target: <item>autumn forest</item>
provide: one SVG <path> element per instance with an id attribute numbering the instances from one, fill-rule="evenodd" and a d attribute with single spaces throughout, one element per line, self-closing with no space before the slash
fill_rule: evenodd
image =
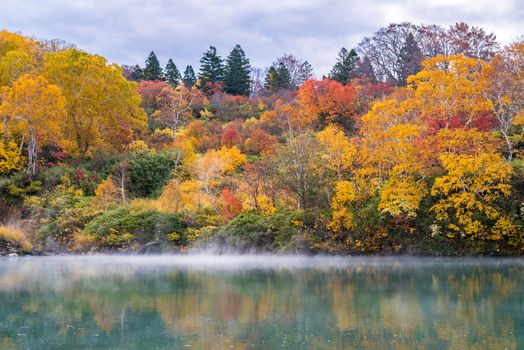
<path id="1" fill-rule="evenodd" d="M 503 45 L 481 28 L 460 23 L 447 27 L 401 23 L 381 28 L 354 47 L 333 52 L 333 69 L 324 76 L 316 76 L 307 60 L 286 53 L 264 68 L 251 67 L 248 55 L 239 44 L 231 48 L 208 47 L 197 66 L 176 67 L 176 55 L 162 64 L 152 51 L 143 64 L 119 65 L 60 40 L 42 40 L 3 30 L 0 34 L 0 252 L 52 253 L 75 252 L 164 252 L 206 249 L 289 253 L 465 255 L 521 255 L 524 251 L 524 42 L 522 38 Z"/>

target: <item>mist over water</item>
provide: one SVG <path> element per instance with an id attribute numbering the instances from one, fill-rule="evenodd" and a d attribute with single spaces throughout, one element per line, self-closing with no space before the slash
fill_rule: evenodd
<path id="1" fill-rule="evenodd" d="M 112 255 L 37 257 L 0 260 L 0 349 L 171 349 L 186 348 L 209 349 L 468 349 L 524 349 L 524 259 L 464 258 L 275 256 L 269 255 L 215 255 L 202 253 L 185 255 L 129 256 Z"/>

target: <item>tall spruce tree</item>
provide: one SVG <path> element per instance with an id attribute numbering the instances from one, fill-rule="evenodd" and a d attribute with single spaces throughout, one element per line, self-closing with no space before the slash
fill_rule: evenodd
<path id="1" fill-rule="evenodd" d="M 349 51 L 344 47 L 338 52 L 337 62 L 332 69 L 330 73 L 329 78 L 337 81 L 345 85 L 354 77 L 354 71 L 359 60 L 358 55 L 354 49 L 352 49 Z"/>
<path id="2" fill-rule="evenodd" d="M 224 90 L 231 95 L 238 95 L 249 96 L 251 80 L 250 78 L 251 68 L 249 61 L 240 45 L 237 44 L 226 59 L 226 65 L 224 71 Z"/>
<path id="3" fill-rule="evenodd" d="M 142 68 L 138 65 L 135 65 L 132 69 L 130 76 L 130 79 L 134 81 L 140 81 L 144 79 L 144 72 Z"/>
<path id="4" fill-rule="evenodd" d="M 179 85 L 180 83 L 181 78 L 182 78 L 180 73 L 176 66 L 172 60 L 173 59 L 169 59 L 167 63 L 166 67 L 164 71 L 164 76 L 165 80 L 175 87 Z"/>
<path id="5" fill-rule="evenodd" d="M 406 81 L 409 76 L 415 74 L 419 72 L 421 68 L 421 63 L 424 58 L 423 54 L 416 41 L 413 34 L 409 33 L 407 37 L 403 47 L 400 53 L 399 59 L 400 73 L 399 85 L 404 86 L 406 85 Z"/>
<path id="6" fill-rule="evenodd" d="M 366 56 L 361 60 L 359 61 L 353 73 L 355 78 L 359 78 L 367 81 L 371 83 L 376 84 L 378 81 L 374 72 L 373 66 L 372 66 L 371 62 L 367 56 Z"/>
<path id="7" fill-rule="evenodd" d="M 196 83 L 197 80 L 195 74 L 193 67 L 191 65 L 187 65 L 183 76 L 182 81 L 185 86 L 189 88 L 193 87 Z"/>
<path id="8" fill-rule="evenodd" d="M 201 64 L 198 77 L 200 80 L 201 88 L 203 91 L 207 91 L 210 89 L 207 83 L 223 83 L 224 75 L 224 66 L 222 58 L 218 55 L 214 46 L 210 46 L 210 47 L 204 54 L 200 61 Z"/>
<path id="9" fill-rule="evenodd" d="M 144 80 L 163 80 L 163 74 L 162 69 L 155 53 L 152 51 L 149 55 L 145 62 L 144 75 Z"/>
<path id="10" fill-rule="evenodd" d="M 277 92 L 282 90 L 286 90 L 291 88 L 291 75 L 289 71 L 283 63 L 279 63 L 277 67 L 271 66 L 268 70 L 265 81 L 265 88 L 271 92 Z"/>

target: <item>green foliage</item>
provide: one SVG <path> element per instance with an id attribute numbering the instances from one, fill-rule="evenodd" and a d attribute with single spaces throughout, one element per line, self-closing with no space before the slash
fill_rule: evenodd
<path id="1" fill-rule="evenodd" d="M 153 241 L 166 241 L 171 239 L 175 233 L 185 238 L 185 225 L 181 220 L 180 216 L 159 211 L 146 205 L 139 204 L 130 206 L 130 208 L 122 206 L 110 209 L 87 224 L 83 233 L 94 235 L 96 241 L 101 248 L 113 248 L 121 245 L 125 242 L 129 241 L 131 234 L 133 240 L 140 244 L 144 244 Z M 182 241 L 181 237 L 178 241 Z"/>
<path id="2" fill-rule="evenodd" d="M 165 69 L 164 72 L 164 76 L 165 80 L 171 84 L 171 85 L 176 87 L 180 82 L 181 78 L 182 78 L 180 73 L 176 66 L 172 60 L 173 59 L 169 59 Z"/>
<path id="3" fill-rule="evenodd" d="M 129 192 L 132 197 L 153 197 L 158 195 L 164 185 L 171 179 L 173 170 L 175 166 L 175 154 L 168 152 L 149 152 L 135 155 L 128 162 L 129 181 L 127 187 Z"/>
<path id="4" fill-rule="evenodd" d="M 265 216 L 257 212 L 251 212 L 243 213 L 236 217 L 224 226 L 218 230 L 216 236 L 221 243 L 234 248 L 246 250 L 252 249 L 263 250 L 277 249 L 278 250 L 288 250 L 292 249 L 293 237 L 299 235 L 303 229 L 302 215 L 298 212 L 290 211 L 279 211 L 269 216 Z"/>
<path id="5" fill-rule="evenodd" d="M 143 73 L 143 79 L 146 80 L 162 80 L 163 78 L 163 74 L 162 69 L 158 60 L 155 53 L 152 51 L 145 62 L 145 67 Z"/>
<path id="6" fill-rule="evenodd" d="M 197 80 L 196 77 L 193 67 L 191 65 L 187 65 L 183 76 L 182 81 L 185 86 L 189 88 L 193 87 L 196 83 Z"/>
<path id="7" fill-rule="evenodd" d="M 349 82 L 350 79 L 354 77 L 354 71 L 359 61 L 358 55 L 354 49 L 352 49 L 349 51 L 343 47 L 340 51 L 337 58 L 337 62 L 332 69 L 330 73 L 329 78 L 337 81 L 345 85 Z"/>
<path id="8" fill-rule="evenodd" d="M 224 78 L 224 66 L 222 58 L 218 55 L 214 46 L 210 46 L 208 50 L 204 54 L 200 61 L 201 65 L 198 77 L 201 82 L 201 88 L 205 91 L 209 90 L 209 83 L 223 82 Z"/>
<path id="9" fill-rule="evenodd" d="M 271 66 L 269 69 L 265 79 L 265 88 L 271 92 L 276 92 L 282 90 L 291 89 L 291 75 L 289 71 L 283 63 L 280 63 L 277 67 Z"/>
<path id="10" fill-rule="evenodd" d="M 249 61 L 240 45 L 236 45 L 227 58 L 225 68 L 224 85 L 224 89 L 228 94 L 248 96 L 250 93 L 250 75 L 251 69 Z"/>

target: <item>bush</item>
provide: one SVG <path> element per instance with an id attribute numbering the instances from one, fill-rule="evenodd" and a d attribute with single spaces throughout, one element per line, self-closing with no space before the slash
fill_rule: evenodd
<path id="1" fill-rule="evenodd" d="M 168 235 L 173 238 L 173 233 L 178 234 L 180 238 L 175 242 L 180 244 L 184 243 L 185 231 L 185 226 L 178 215 L 166 213 L 155 209 L 142 203 L 131 205 L 130 208 L 122 206 L 110 209 L 87 224 L 84 231 L 85 234 L 92 234 L 100 248 L 120 248 L 127 244 L 132 240 L 140 244 L 144 244 L 153 241 L 169 241 Z"/>
<path id="2" fill-rule="evenodd" d="M 0 226 L 0 239 L 10 243 L 12 245 L 19 248 L 24 252 L 28 252 L 32 250 L 32 245 L 26 237 L 22 231 L 12 228 L 5 226 Z"/>
<path id="3" fill-rule="evenodd" d="M 290 250 L 294 248 L 293 244 L 295 238 L 303 232 L 304 226 L 301 213 L 290 211 L 279 211 L 269 216 L 265 216 L 257 212 L 253 212 L 243 213 L 236 217 L 218 231 L 217 236 L 220 243 L 242 250 L 248 249 L 267 250 L 275 249 L 280 250 Z"/>
<path id="4" fill-rule="evenodd" d="M 138 154 L 129 160 L 128 165 L 129 178 L 128 191 L 132 197 L 153 197 L 158 195 L 163 187 L 172 177 L 172 171 L 175 166 L 176 155 L 170 152 L 151 152 L 147 153 Z"/>

